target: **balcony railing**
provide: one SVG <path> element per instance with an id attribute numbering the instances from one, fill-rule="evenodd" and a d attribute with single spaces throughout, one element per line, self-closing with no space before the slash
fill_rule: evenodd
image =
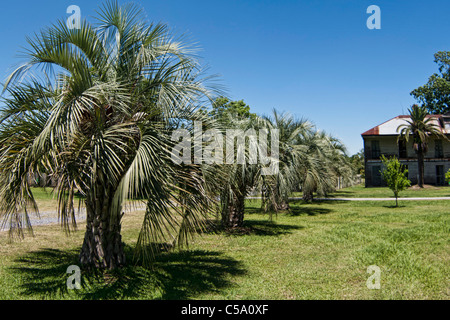
<path id="1" fill-rule="evenodd" d="M 417 155 L 411 151 L 412 152 L 408 152 L 407 157 L 399 157 L 399 153 L 382 153 L 384 152 L 379 153 L 379 156 L 374 155 L 370 152 L 366 153 L 366 159 L 369 160 L 379 160 L 383 155 L 387 158 L 395 157 L 401 160 L 404 159 L 404 160 L 408 160 L 417 159 Z M 429 159 L 433 159 L 437 160 L 439 159 L 446 160 L 450 160 L 450 152 L 444 152 L 443 156 L 441 157 L 436 157 L 434 151 L 435 150 L 431 151 L 430 151 L 425 154 L 425 160 Z"/>

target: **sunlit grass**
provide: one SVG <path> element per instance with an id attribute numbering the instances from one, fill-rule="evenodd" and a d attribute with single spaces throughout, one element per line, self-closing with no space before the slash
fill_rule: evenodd
<path id="1" fill-rule="evenodd" d="M 77 263 L 77 255 L 83 239 L 84 225 L 80 223 L 79 230 L 67 235 L 57 226 L 43 226 L 34 228 L 35 237 L 27 237 L 23 240 L 10 242 L 6 233 L 0 233 L 0 299 L 294 299 L 449 299 L 449 225 L 448 201 L 403 201 L 397 209 L 390 201 L 346 202 L 342 201 L 305 203 L 299 201 L 291 203 L 291 211 L 278 213 L 270 222 L 269 215 L 259 212 L 260 201 L 247 201 L 245 221 L 248 232 L 233 235 L 213 232 L 197 236 L 186 251 L 165 252 L 158 257 L 151 268 L 147 269 L 133 262 L 133 251 L 143 218 L 142 210 L 125 214 L 122 231 L 129 261 L 128 267 L 111 275 L 96 275 L 83 273 L 83 288 L 78 291 L 67 290 L 66 281 L 68 276 L 65 272 L 68 266 Z M 371 264 L 381 268 L 381 290 L 367 289 L 367 268 Z M 353 187 L 352 192 L 358 193 L 360 189 Z"/>
<path id="2" fill-rule="evenodd" d="M 330 196 L 332 197 L 347 198 L 354 198 L 358 197 L 365 198 L 394 198 L 393 192 L 389 188 L 385 187 L 374 187 L 366 188 L 362 185 L 358 185 L 350 187 L 339 190 Z M 428 185 L 423 188 L 420 188 L 416 186 L 413 186 L 399 193 L 399 198 L 424 197 L 450 197 L 450 186 L 432 186 Z"/>

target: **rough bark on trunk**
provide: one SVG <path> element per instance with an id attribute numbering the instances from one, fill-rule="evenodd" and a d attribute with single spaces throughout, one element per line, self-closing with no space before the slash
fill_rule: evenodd
<path id="1" fill-rule="evenodd" d="M 79 258 L 80 265 L 90 267 L 94 267 L 102 269 L 113 269 L 121 267 L 125 264 L 125 257 L 121 234 L 121 226 L 120 219 L 111 219 L 111 197 L 106 196 L 102 197 L 98 196 L 92 200 L 88 197 L 86 200 L 86 213 L 87 217 L 86 226 L 86 230 L 84 240 Z"/>
<path id="2" fill-rule="evenodd" d="M 279 198 L 276 200 L 272 198 L 266 199 L 264 199 L 264 196 L 261 197 L 265 200 L 262 204 L 262 209 L 266 212 L 274 212 L 290 210 L 289 202 L 287 200 Z"/>
<path id="3" fill-rule="evenodd" d="M 419 174 L 418 183 L 419 187 L 423 188 L 424 182 L 424 156 L 423 152 L 418 152 L 418 176 Z"/>
<path id="4" fill-rule="evenodd" d="M 228 210 L 223 218 L 223 223 L 224 227 L 229 228 L 227 229 L 239 228 L 243 226 L 244 217 L 245 201 L 245 196 L 241 195 L 239 196 L 234 196 L 232 202 L 228 206 Z"/>
<path id="5" fill-rule="evenodd" d="M 303 200 L 305 201 L 309 201 L 307 202 L 313 201 L 313 192 L 311 191 L 304 191 L 303 194 Z"/>

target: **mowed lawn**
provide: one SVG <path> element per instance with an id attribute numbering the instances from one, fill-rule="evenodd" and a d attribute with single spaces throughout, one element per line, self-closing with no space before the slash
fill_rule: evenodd
<path id="1" fill-rule="evenodd" d="M 366 188 L 362 185 L 355 185 L 357 186 L 350 187 L 343 189 L 339 190 L 329 197 L 342 198 L 394 198 L 394 194 L 389 188 L 385 187 L 372 187 Z M 399 193 L 399 198 L 436 197 L 450 197 L 450 186 L 443 186 L 435 187 L 437 186 L 426 185 L 422 189 L 415 185 Z"/>
<path id="2" fill-rule="evenodd" d="M 245 221 L 247 228 L 239 233 L 210 232 L 196 237 L 189 247 L 182 251 L 177 250 L 160 254 L 149 269 L 133 263 L 133 249 L 142 221 L 143 211 L 126 213 L 122 230 L 130 262 L 127 267 L 112 274 L 95 274 L 82 271 L 82 290 L 68 290 L 66 283 L 69 276 L 66 272 L 68 266 L 77 263 L 77 254 L 82 243 L 84 226 L 80 222 L 79 231 L 66 235 L 59 226 L 41 226 L 34 229 L 35 236 L 11 242 L 5 232 L 0 233 L 0 299 L 270 299 L 450 299 L 449 268 L 450 249 L 449 242 L 449 201 L 400 201 L 400 207 L 394 209 L 392 201 L 349 202 L 339 201 L 304 203 L 300 201 L 291 203 L 291 211 L 270 216 L 259 211 L 260 204 L 258 200 L 247 201 Z M 371 264 L 380 267 L 380 289 L 368 289 L 366 282 L 371 274 L 366 271 Z M 359 188 L 350 188 L 342 191 L 355 192 Z"/>

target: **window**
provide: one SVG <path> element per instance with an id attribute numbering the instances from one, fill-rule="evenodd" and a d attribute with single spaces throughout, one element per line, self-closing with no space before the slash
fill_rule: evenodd
<path id="1" fill-rule="evenodd" d="M 435 140 L 435 158 L 442 158 L 444 157 L 443 150 L 442 140 Z"/>
<path id="2" fill-rule="evenodd" d="M 407 158 L 406 141 L 402 139 L 401 141 L 400 139 L 398 145 L 399 149 L 399 158 Z"/>
<path id="3" fill-rule="evenodd" d="M 381 166 L 373 166 L 372 169 L 372 185 L 375 186 L 381 186 L 382 178 L 381 179 L 381 174 L 380 169 L 381 171 Z"/>
<path id="4" fill-rule="evenodd" d="M 376 159 L 380 157 L 380 151 L 379 142 L 378 140 L 374 140 L 372 141 L 371 142 L 371 157 L 372 159 Z"/>

